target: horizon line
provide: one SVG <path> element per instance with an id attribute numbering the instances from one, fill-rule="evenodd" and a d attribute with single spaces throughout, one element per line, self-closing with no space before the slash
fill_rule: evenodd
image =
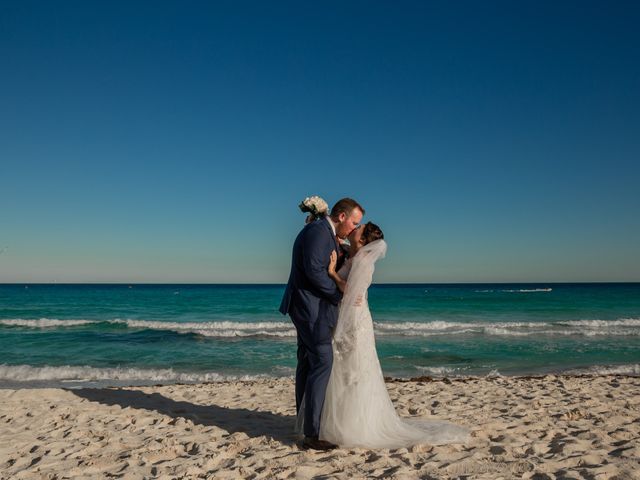
<path id="1" fill-rule="evenodd" d="M 51 282 L 0 282 L 0 285 L 127 285 L 207 285 L 216 286 L 238 285 L 253 286 L 257 285 L 270 286 L 287 286 L 286 282 L 221 282 L 101 282 L 97 281 L 79 282 L 59 282 L 53 281 Z M 517 281 L 501 281 L 491 282 L 489 281 L 477 282 L 373 282 L 372 285 L 501 285 L 524 284 L 557 285 L 572 284 L 633 284 L 640 283 L 640 279 L 631 281 L 626 280 L 624 281 Z"/>

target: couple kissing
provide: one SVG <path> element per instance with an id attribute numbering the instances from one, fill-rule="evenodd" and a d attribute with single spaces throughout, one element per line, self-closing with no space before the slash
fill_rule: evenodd
<path id="1" fill-rule="evenodd" d="M 289 315 L 297 331 L 297 362 L 295 390 L 298 431 L 304 434 L 302 447 L 323 450 L 339 447 L 398 448 L 424 443 L 434 444 L 463 443 L 468 439 L 469 429 L 444 421 L 428 419 L 405 419 L 398 416 L 388 394 L 376 350 L 373 323 L 368 303 L 368 289 L 372 282 L 376 262 L 385 256 L 387 247 L 382 230 L 373 223 L 361 224 L 365 209 L 352 198 L 341 198 L 329 211 L 326 202 L 318 197 L 308 197 L 300 205 L 301 211 L 309 213 L 304 227 L 296 237 L 293 247 L 290 275 L 279 311 Z"/>

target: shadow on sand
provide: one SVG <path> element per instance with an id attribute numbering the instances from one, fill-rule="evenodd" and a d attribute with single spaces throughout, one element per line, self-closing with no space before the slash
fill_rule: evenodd
<path id="1" fill-rule="evenodd" d="M 129 407 L 157 412 L 176 419 L 182 418 L 190 420 L 195 424 L 222 428 L 230 433 L 243 432 L 252 437 L 266 436 L 290 446 L 295 443 L 297 438 L 294 432 L 295 416 L 286 416 L 268 412 L 229 408 L 212 405 L 202 405 L 173 400 L 157 393 L 148 394 L 139 390 L 105 389 L 84 388 L 67 390 L 80 397 L 90 401 L 112 406 L 117 405 L 123 408 Z"/>

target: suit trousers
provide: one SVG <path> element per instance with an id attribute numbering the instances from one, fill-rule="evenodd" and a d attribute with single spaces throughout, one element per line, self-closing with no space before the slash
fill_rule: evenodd
<path id="1" fill-rule="evenodd" d="M 304 436 L 319 437 L 321 416 L 327 387 L 331 372 L 333 361 L 333 354 L 331 341 L 332 335 L 332 328 L 324 321 L 318 321 L 312 324 L 305 322 L 297 322 L 292 315 L 292 319 L 297 331 L 297 356 L 296 383 L 295 388 L 297 413 L 299 412 L 304 400 Z"/>

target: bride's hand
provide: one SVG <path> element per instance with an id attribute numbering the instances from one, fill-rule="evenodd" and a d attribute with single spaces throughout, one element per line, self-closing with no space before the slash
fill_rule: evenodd
<path id="1" fill-rule="evenodd" d="M 337 251 L 333 250 L 330 256 L 330 262 L 328 267 L 328 271 L 331 275 L 335 273 L 335 269 L 337 262 Z"/>

